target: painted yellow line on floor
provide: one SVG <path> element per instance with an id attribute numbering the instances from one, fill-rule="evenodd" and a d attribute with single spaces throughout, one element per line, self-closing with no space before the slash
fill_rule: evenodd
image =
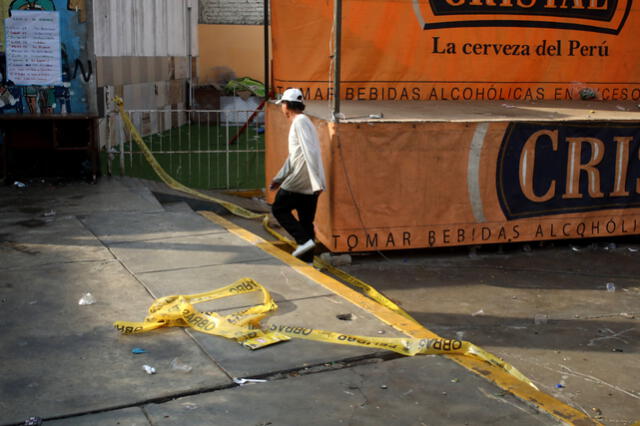
<path id="1" fill-rule="evenodd" d="M 320 271 L 294 257 L 253 233 L 212 212 L 200 211 L 199 214 L 263 250 L 324 287 L 361 308 L 366 310 L 384 322 L 409 336 L 419 338 L 439 338 L 438 335 L 375 302 Z M 523 400 L 548 413 L 563 422 L 578 426 L 597 425 L 602 425 L 582 412 L 543 392 L 534 389 L 530 386 L 512 376 L 500 368 L 472 357 L 448 355 L 447 357 L 469 370 L 481 376 Z"/>

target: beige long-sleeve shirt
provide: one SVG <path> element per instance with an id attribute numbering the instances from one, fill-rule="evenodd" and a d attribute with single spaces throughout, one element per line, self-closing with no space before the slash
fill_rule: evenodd
<path id="1" fill-rule="evenodd" d="M 323 165 L 320 148 L 320 144 L 315 127 L 309 118 L 303 114 L 298 114 L 293 120 L 288 137 L 288 148 L 289 154 L 284 164 L 273 181 L 281 184 L 281 188 L 293 192 L 307 194 L 326 189 L 326 185 Z"/>

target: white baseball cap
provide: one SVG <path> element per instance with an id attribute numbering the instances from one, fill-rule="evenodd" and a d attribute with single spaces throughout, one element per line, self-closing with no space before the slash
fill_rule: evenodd
<path id="1" fill-rule="evenodd" d="M 303 101 L 304 101 L 302 92 L 299 89 L 295 88 L 286 89 L 282 96 L 277 102 L 276 100 L 276 104 L 280 104 L 284 101 L 299 102 L 303 103 Z"/>

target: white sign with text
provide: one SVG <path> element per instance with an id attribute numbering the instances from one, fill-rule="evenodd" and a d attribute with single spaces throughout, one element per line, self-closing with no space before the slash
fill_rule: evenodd
<path id="1" fill-rule="evenodd" d="M 29 11 L 12 11 L 12 17 L 5 19 L 6 62 L 7 79 L 18 85 L 35 85 L 48 86 L 62 84 L 62 71 L 59 12 Z"/>

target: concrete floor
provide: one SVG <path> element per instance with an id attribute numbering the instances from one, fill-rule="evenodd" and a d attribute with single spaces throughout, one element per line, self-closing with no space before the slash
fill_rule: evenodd
<path id="1" fill-rule="evenodd" d="M 279 323 L 330 330 L 348 334 L 403 336 L 399 331 L 379 320 L 376 316 L 332 292 L 284 262 L 191 211 L 186 205 L 161 205 L 143 184 L 119 179 L 104 179 L 96 185 L 73 183 L 63 185 L 33 184 L 25 189 L 0 187 L 0 326 L 4 332 L 0 341 L 0 425 L 20 425 L 30 416 L 42 417 L 46 424 L 72 425 L 229 424 L 431 424 L 557 424 L 557 420 L 446 358 L 425 356 L 406 358 L 373 348 L 338 345 L 296 339 L 251 352 L 230 340 L 178 328 L 160 330 L 136 336 L 121 336 L 111 325 L 118 320 L 141 321 L 154 298 L 172 294 L 188 294 L 218 288 L 248 275 L 264 285 L 273 295 L 280 308 L 271 317 Z M 257 302 L 249 296 L 240 300 L 229 299 L 199 309 L 212 309 L 224 314 Z M 234 378 L 262 378 L 268 382 L 238 387 Z M 192 367 L 190 374 L 170 368 L 175 357 Z M 97 303 L 80 306 L 79 299 L 90 291 Z M 148 376 L 141 367 L 145 364 L 155 367 L 158 373 Z M 339 314 L 353 313 L 353 321 L 339 320 Z M 131 352 L 135 346 L 147 351 L 139 356 Z"/>
<path id="2" fill-rule="evenodd" d="M 623 239 L 601 239 L 430 250 L 400 251 L 354 255 L 352 264 L 340 268 L 375 287 L 401 306 L 428 329 L 442 336 L 470 341 L 501 357 L 519 369 L 542 390 L 607 425 L 630 425 L 640 421 L 640 357 L 640 236 Z M 239 218 L 226 214 L 226 218 L 268 240 L 273 239 L 258 222 Z M 609 282 L 614 283 L 615 291 L 606 291 Z"/>
<path id="3" fill-rule="evenodd" d="M 552 245 L 521 245 L 433 251 L 387 252 L 385 260 L 380 254 L 354 256 L 352 265 L 343 269 L 377 288 L 399 304 L 426 327 L 442 336 L 468 340 L 501 357 L 519 369 L 541 389 L 608 425 L 629 425 L 640 419 L 640 274 L 640 239 L 630 239 L 611 244 L 613 240 L 595 240 L 575 242 L 556 242 Z M 615 283 L 615 291 L 607 292 L 607 282 Z"/>

